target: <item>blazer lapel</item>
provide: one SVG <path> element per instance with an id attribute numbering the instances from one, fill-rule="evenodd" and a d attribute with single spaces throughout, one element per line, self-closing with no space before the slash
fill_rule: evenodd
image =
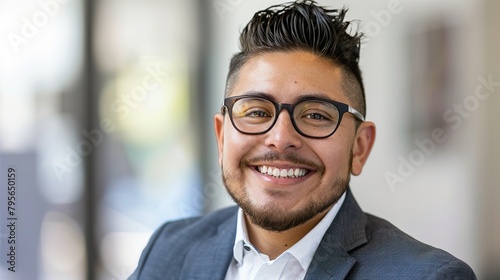
<path id="1" fill-rule="evenodd" d="M 190 269 L 183 269 L 184 272 L 181 279 L 224 279 L 233 256 L 233 248 L 236 231 L 237 211 L 235 211 L 234 216 L 221 223 L 216 234 L 206 239 L 196 241 L 191 250 L 186 257 L 184 262 L 186 266 L 190 266 Z"/>
<path id="2" fill-rule="evenodd" d="M 320 279 L 345 279 L 347 275 L 354 265 L 356 261 L 348 252 L 357 247 L 367 242 L 365 230 L 366 219 L 365 215 L 355 200 L 349 188 L 348 187 L 345 200 L 342 206 L 334 220 L 325 234 L 315 254 L 305 277 L 305 280 Z"/>
<path id="3" fill-rule="evenodd" d="M 348 252 L 357 247 L 367 242 L 365 231 L 366 217 L 354 198 L 350 190 L 351 189 L 347 189 L 346 198 L 336 217 L 323 237 L 314 256 L 304 279 L 306 280 L 323 279 L 337 280 L 346 278 L 356 261 Z M 183 269 L 184 273 L 181 278 L 184 279 L 224 279 L 233 256 L 233 248 L 236 231 L 237 211 L 235 211 L 233 216 L 220 224 L 216 233 L 212 237 L 197 241 L 192 247 L 185 260 L 185 265 L 190 266 L 192 269 Z"/>

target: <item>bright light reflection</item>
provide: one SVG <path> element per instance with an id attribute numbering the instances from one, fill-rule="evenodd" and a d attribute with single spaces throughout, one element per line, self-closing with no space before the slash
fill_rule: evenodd
<path id="1" fill-rule="evenodd" d="M 84 157 L 80 156 L 77 151 L 81 148 L 81 142 L 86 139 L 79 140 L 84 137 L 73 128 L 77 126 L 69 116 L 58 116 L 48 119 L 44 124 L 44 133 L 37 138 L 38 152 L 38 175 L 40 191 L 48 202 L 55 204 L 66 204 L 73 203 L 80 199 L 83 192 L 84 162 Z"/>
<path id="2" fill-rule="evenodd" d="M 100 247 L 101 258 L 108 273 L 118 279 L 126 279 L 134 270 L 136 268 L 142 251 L 145 247 L 150 237 L 152 232 L 112 232 L 108 234 L 101 240 Z"/>
<path id="3" fill-rule="evenodd" d="M 84 236 L 80 227 L 71 217 L 60 212 L 55 212 L 51 211 L 46 214 L 42 222 L 41 235 L 41 261 L 46 279 L 57 280 L 69 280 L 73 279 L 78 280 L 85 280 L 86 257 Z"/>

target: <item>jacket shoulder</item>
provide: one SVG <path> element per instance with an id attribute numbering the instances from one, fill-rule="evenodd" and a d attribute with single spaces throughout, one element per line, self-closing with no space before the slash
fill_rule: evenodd
<path id="1" fill-rule="evenodd" d="M 236 215 L 238 207 L 232 206 L 218 210 L 212 213 L 202 216 L 187 218 L 164 223 L 157 231 L 161 241 L 163 238 L 170 239 L 174 239 L 177 237 L 183 237 L 194 238 L 209 234 L 217 230 L 219 225 L 223 222 Z"/>
<path id="2" fill-rule="evenodd" d="M 129 279 L 155 279 L 156 275 L 161 275 L 167 268 L 170 278 L 167 279 L 176 279 L 178 273 L 181 273 L 180 269 L 182 268 L 184 259 L 189 251 L 194 247 L 203 244 L 204 240 L 208 240 L 217 234 L 222 224 L 231 225 L 230 220 L 236 221 L 237 206 L 233 206 L 219 210 L 204 216 L 183 219 L 164 223 L 154 232 L 147 245 L 141 255 L 138 266 Z M 164 267 L 168 263 L 168 268 Z"/>
<path id="3" fill-rule="evenodd" d="M 354 274 L 364 271 L 363 275 L 369 275 L 377 277 L 385 277 L 385 279 L 476 279 L 473 271 L 466 263 L 443 250 L 431 246 L 421 242 L 408 235 L 389 222 L 385 220 L 366 213 L 366 229 L 367 243 L 352 251 L 352 255 L 355 256 L 358 262 L 354 270 Z M 393 274 L 394 278 L 386 277 Z"/>

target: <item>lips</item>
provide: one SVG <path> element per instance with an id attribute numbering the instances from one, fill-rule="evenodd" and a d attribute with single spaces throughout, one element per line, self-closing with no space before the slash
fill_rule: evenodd
<path id="1" fill-rule="evenodd" d="M 304 176 L 308 173 L 309 173 L 309 170 L 301 168 L 278 168 L 269 166 L 261 165 L 263 166 L 258 166 L 256 167 L 258 171 L 262 174 L 269 176 L 271 176 L 277 178 L 296 178 Z"/>

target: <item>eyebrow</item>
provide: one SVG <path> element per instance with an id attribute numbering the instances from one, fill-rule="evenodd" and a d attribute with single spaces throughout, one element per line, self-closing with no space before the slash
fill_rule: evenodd
<path id="1" fill-rule="evenodd" d="M 250 96 L 261 97 L 266 98 L 275 102 L 276 102 L 276 99 L 270 94 L 265 92 L 257 91 L 250 91 L 240 94 L 242 95 L 246 95 Z"/>
<path id="2" fill-rule="evenodd" d="M 298 99 L 293 101 L 292 103 L 296 103 L 306 99 L 313 98 L 318 98 L 325 99 L 333 101 L 331 98 L 324 93 L 318 92 L 313 92 L 315 93 L 310 93 L 299 96 L 299 98 Z M 272 95 L 268 93 L 259 91 L 247 91 L 249 92 L 245 92 L 241 95 L 246 95 L 266 98 L 275 102 L 277 102 L 276 98 Z"/>
<path id="3" fill-rule="evenodd" d="M 332 99 L 327 95 L 323 93 L 319 92 L 317 93 L 312 93 L 303 95 L 297 100 L 301 100 L 311 98 L 318 98 L 325 99 L 333 101 L 335 101 Z"/>

